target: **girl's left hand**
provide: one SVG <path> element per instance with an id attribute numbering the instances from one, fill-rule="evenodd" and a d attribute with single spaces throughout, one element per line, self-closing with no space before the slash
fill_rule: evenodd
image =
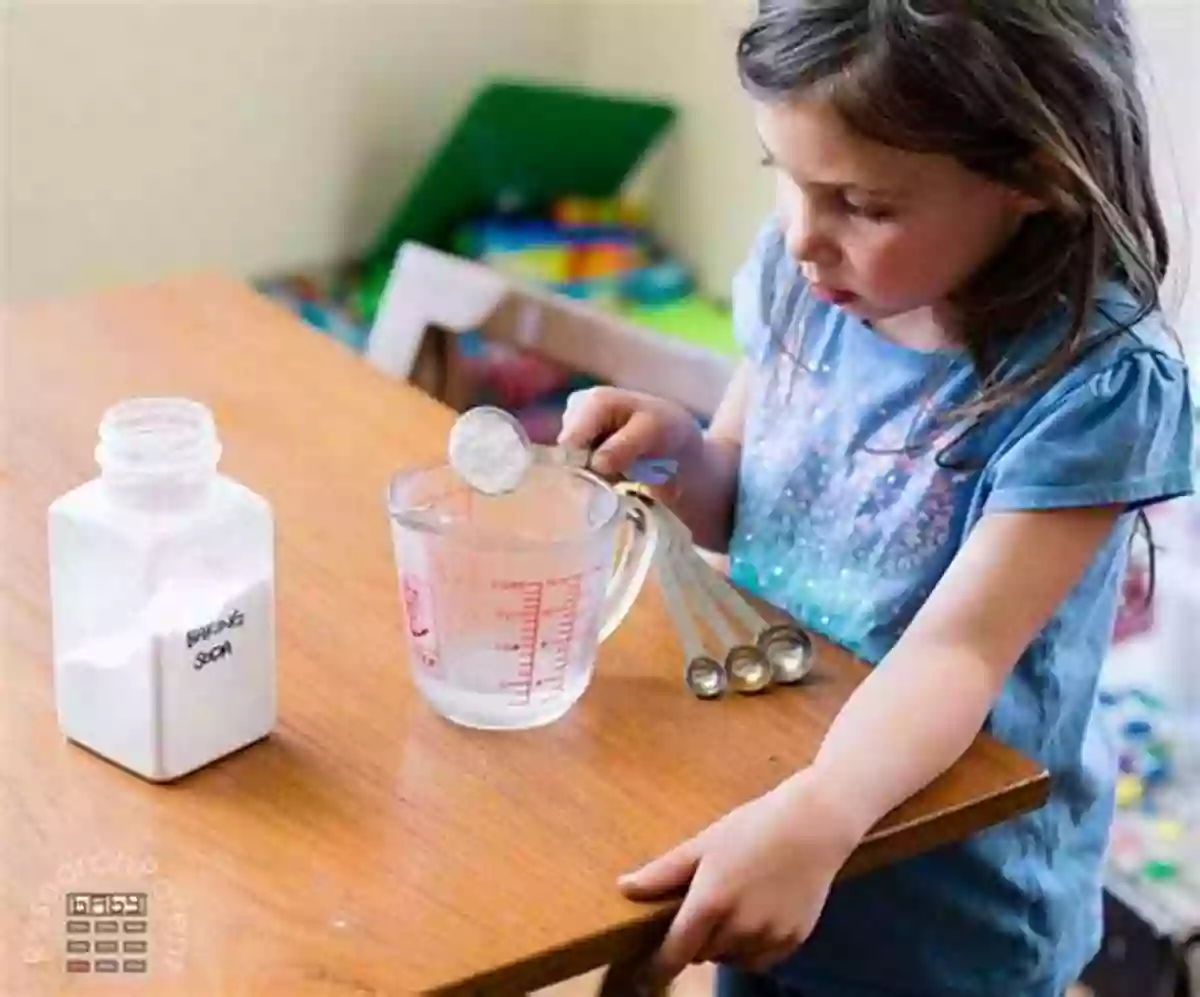
<path id="1" fill-rule="evenodd" d="M 687 889 L 686 896 L 648 970 L 651 986 L 665 986 L 690 964 L 713 961 L 735 964 L 754 972 L 762 972 L 784 959 L 809 936 L 824 905 L 833 880 L 861 837 L 853 820 L 825 801 L 826 795 L 804 771 L 767 794 L 727 814 L 704 831 L 618 881 L 622 891 L 633 900 L 655 900 Z"/>

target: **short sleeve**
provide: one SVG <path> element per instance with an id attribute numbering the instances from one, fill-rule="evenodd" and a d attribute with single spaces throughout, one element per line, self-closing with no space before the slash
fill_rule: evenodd
<path id="1" fill-rule="evenodd" d="M 787 259 L 784 237 L 777 221 L 772 219 L 763 225 L 756 236 L 747 259 L 734 277 L 732 295 L 734 335 L 745 356 L 756 363 L 763 363 L 771 353 L 773 344 L 772 317 L 775 311 L 781 270 Z"/>
<path id="2" fill-rule="evenodd" d="M 1087 379 L 1034 407 L 989 466 L 992 487 L 986 504 L 990 511 L 1121 504 L 1134 509 L 1193 492 L 1193 429 L 1192 404 L 1187 367 L 1157 349 L 1128 351 Z"/>

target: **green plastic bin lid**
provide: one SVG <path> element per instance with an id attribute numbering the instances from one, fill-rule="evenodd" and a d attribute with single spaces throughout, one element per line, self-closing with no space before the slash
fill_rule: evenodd
<path id="1" fill-rule="evenodd" d="M 388 272 L 402 243 L 412 240 L 451 252 L 455 228 L 467 218 L 496 213 L 530 213 L 544 211 L 560 197 L 608 198 L 617 194 L 632 171 L 677 115 L 671 104 L 606 94 L 585 89 L 539 83 L 499 80 L 479 91 L 446 139 L 418 175 L 398 210 L 386 225 L 366 261 L 371 270 Z"/>

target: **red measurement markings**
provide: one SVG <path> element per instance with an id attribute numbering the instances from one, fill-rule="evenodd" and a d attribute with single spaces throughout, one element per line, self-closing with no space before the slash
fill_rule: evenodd
<path id="1" fill-rule="evenodd" d="M 501 685 L 514 696 L 510 705 L 525 706 L 531 702 L 534 688 L 534 674 L 538 643 L 544 587 L 543 582 L 494 582 L 493 589 L 516 593 L 519 597 L 519 608 L 499 613 L 501 619 L 518 622 L 516 646 L 517 666 L 515 675 Z"/>
<path id="2" fill-rule="evenodd" d="M 554 691 L 564 691 L 570 653 L 578 622 L 582 585 L 582 575 L 575 575 L 559 580 L 560 586 L 563 590 L 563 602 L 556 608 L 557 622 L 553 644 L 552 673 L 544 684 Z"/>
<path id="3" fill-rule="evenodd" d="M 492 582 L 492 590 L 518 595 L 517 605 L 496 612 L 497 621 L 516 625 L 515 640 L 498 642 L 494 650 L 516 655 L 516 673 L 501 686 L 513 695 L 512 706 L 528 706 L 536 693 L 554 693 L 564 690 L 572 646 L 579 629 L 579 613 L 582 597 L 584 576 L 577 573 L 538 581 L 505 580 Z M 537 663 L 538 655 L 543 652 L 550 660 L 549 674 L 538 675 Z"/>
<path id="4" fill-rule="evenodd" d="M 402 589 L 407 621 L 410 635 L 415 638 L 425 637 L 429 631 L 428 626 L 422 618 L 423 608 L 420 590 L 421 586 L 415 578 L 409 575 L 402 575 Z"/>
<path id="5" fill-rule="evenodd" d="M 433 631 L 433 608 L 429 587 L 423 580 L 414 575 L 405 574 L 401 576 L 406 619 L 413 649 L 427 670 L 436 670 L 440 665 L 436 635 Z"/>

